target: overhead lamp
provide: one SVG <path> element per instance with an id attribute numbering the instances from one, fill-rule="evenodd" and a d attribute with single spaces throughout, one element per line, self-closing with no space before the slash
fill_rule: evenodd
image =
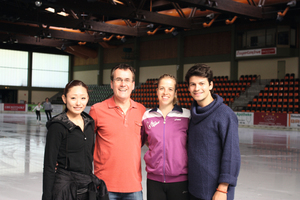
<path id="1" fill-rule="evenodd" d="M 295 5 L 297 4 L 296 0 L 293 0 L 287 3 L 287 5 L 291 7 L 297 6 Z"/>
<path id="2" fill-rule="evenodd" d="M 121 40 L 123 43 L 126 42 L 126 39 L 124 35 L 123 36 L 117 35 L 116 38 Z"/>
<path id="3" fill-rule="evenodd" d="M 150 23 L 152 24 L 149 24 L 145 27 L 152 29 L 154 26 L 154 24 Z"/>
<path id="4" fill-rule="evenodd" d="M 17 39 L 10 37 L 6 40 L 3 40 L 2 43 L 7 44 L 5 43 L 11 44 L 18 43 L 18 39 Z"/>
<path id="5" fill-rule="evenodd" d="M 50 7 L 44 9 L 49 12 L 55 13 L 55 9 Z"/>
<path id="6" fill-rule="evenodd" d="M 63 44 L 62 43 L 61 49 L 62 51 L 66 50 L 66 46 Z"/>
<path id="7" fill-rule="evenodd" d="M 65 16 L 65 17 L 69 15 L 69 14 L 63 11 L 57 13 L 58 15 Z"/>
<path id="8" fill-rule="evenodd" d="M 172 33 L 175 29 L 175 27 L 170 28 L 172 29 L 165 29 L 165 33 Z"/>
<path id="9" fill-rule="evenodd" d="M 207 18 L 212 19 L 216 16 L 215 15 L 214 13 L 209 13 L 211 14 L 206 15 Z"/>
<path id="10" fill-rule="evenodd" d="M 171 32 L 172 36 L 174 36 L 174 37 L 178 35 L 180 33 L 178 31 L 174 30 L 173 32 L 172 30 L 172 34 Z"/>
<path id="11" fill-rule="evenodd" d="M 206 0 L 205 3 L 205 5 L 210 6 L 211 5 L 211 1 L 210 0 Z"/>
<path id="12" fill-rule="evenodd" d="M 218 4 L 215 0 L 212 4 L 212 7 L 218 7 Z"/>
<path id="13" fill-rule="evenodd" d="M 38 7 L 40 7 L 42 5 L 42 1 L 35 1 L 35 5 Z"/>
<path id="14" fill-rule="evenodd" d="M 124 5 L 124 3 L 120 1 L 116 0 L 113 0 L 113 2 L 118 3 Z"/>
<path id="15" fill-rule="evenodd" d="M 111 37 L 114 37 L 114 34 L 113 34 L 108 38 L 104 37 L 103 40 L 105 41 L 109 41 L 113 38 Z"/>
<path id="16" fill-rule="evenodd" d="M 127 41 L 125 37 L 120 40 L 124 43 Z"/>
<path id="17" fill-rule="evenodd" d="M 79 45 L 85 45 L 87 43 L 85 42 L 78 42 Z"/>

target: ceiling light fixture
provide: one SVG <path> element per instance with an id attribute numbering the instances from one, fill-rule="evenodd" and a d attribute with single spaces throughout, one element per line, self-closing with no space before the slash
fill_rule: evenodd
<path id="1" fill-rule="evenodd" d="M 120 1 L 116 0 L 113 0 L 113 2 L 124 5 L 124 3 Z"/>
<path id="2" fill-rule="evenodd" d="M 57 13 L 57 14 L 62 16 L 66 16 L 65 17 L 69 15 L 69 14 L 62 11 L 60 12 Z"/>
<path id="3" fill-rule="evenodd" d="M 152 29 L 154 26 L 154 24 L 150 23 L 152 24 L 149 24 L 145 27 Z"/>
<path id="4" fill-rule="evenodd" d="M 50 7 L 49 7 L 45 9 L 46 11 L 50 12 L 55 13 L 55 9 Z"/>
<path id="5" fill-rule="evenodd" d="M 60 49 L 63 51 L 66 50 L 66 47 L 63 43 Z"/>
<path id="6" fill-rule="evenodd" d="M 117 35 L 116 38 L 119 39 L 124 43 L 126 42 L 126 39 L 124 35 L 123 36 Z"/>
<path id="7" fill-rule="evenodd" d="M 42 1 L 35 1 L 35 5 L 38 7 L 40 7 L 42 5 Z"/>
<path id="8" fill-rule="evenodd" d="M 174 32 L 173 30 L 171 34 L 173 34 L 171 35 L 175 37 L 176 36 L 180 33 L 179 32 L 175 30 Z"/>

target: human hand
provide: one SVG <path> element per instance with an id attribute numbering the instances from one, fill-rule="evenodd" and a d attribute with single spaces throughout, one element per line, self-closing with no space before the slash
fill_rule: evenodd
<path id="1" fill-rule="evenodd" d="M 219 191 L 216 191 L 212 199 L 213 200 L 227 200 L 227 194 Z"/>

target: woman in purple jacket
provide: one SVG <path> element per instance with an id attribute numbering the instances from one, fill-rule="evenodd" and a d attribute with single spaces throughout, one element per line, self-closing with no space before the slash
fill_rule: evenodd
<path id="1" fill-rule="evenodd" d="M 177 82 L 175 77 L 171 75 L 165 74 L 159 78 L 158 83 L 157 94 L 159 102 L 159 106 L 149 110 L 144 113 L 142 124 L 143 124 L 142 133 L 143 142 L 146 143 L 149 148 L 144 157 L 146 163 L 147 179 L 147 200 L 188 200 L 189 197 L 187 183 L 187 175 L 188 171 L 187 164 L 187 132 L 190 116 L 190 111 L 177 105 Z"/>

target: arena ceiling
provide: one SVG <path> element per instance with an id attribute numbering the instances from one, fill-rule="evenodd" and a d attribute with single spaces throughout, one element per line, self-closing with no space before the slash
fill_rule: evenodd
<path id="1" fill-rule="evenodd" d="M 171 34 L 175 35 L 181 31 L 204 29 L 232 23 L 245 23 L 245 21 L 256 21 L 269 20 L 280 21 L 293 18 L 300 15 L 300 0 L 42 0 L 38 1 L 30 0 L 0 0 L 0 39 L 1 47 L 13 48 L 19 46 L 27 46 L 33 49 L 44 47 L 58 49 L 75 55 L 82 50 L 88 51 L 91 46 L 101 45 L 106 48 L 110 48 L 114 45 L 121 44 L 127 40 L 135 37 L 148 36 L 159 34 Z M 90 55 L 93 52 L 86 52 Z"/>

